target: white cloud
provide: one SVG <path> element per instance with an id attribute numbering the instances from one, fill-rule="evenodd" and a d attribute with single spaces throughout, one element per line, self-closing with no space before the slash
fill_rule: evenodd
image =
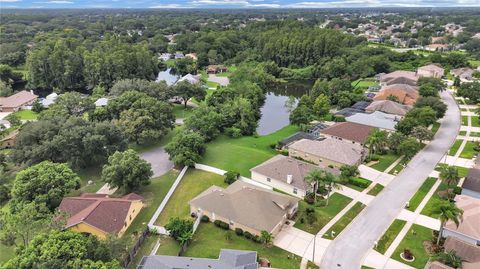
<path id="1" fill-rule="evenodd" d="M 0 0 L 0 2 L 7 2 L 8 3 L 19 2 L 22 0 Z"/>
<path id="2" fill-rule="evenodd" d="M 71 4 L 75 3 L 73 1 L 57 0 L 53 0 L 51 1 L 35 2 L 33 3 L 48 4 Z"/>
<path id="3" fill-rule="evenodd" d="M 191 2 L 191 3 L 195 5 L 228 5 L 245 6 L 249 4 L 249 2 L 245 0 L 195 0 Z"/>
<path id="4" fill-rule="evenodd" d="M 183 5 L 175 4 L 161 4 L 159 5 L 151 6 L 148 8 L 157 9 L 170 9 L 185 8 L 191 8 L 191 6 L 188 6 L 184 4 Z"/>

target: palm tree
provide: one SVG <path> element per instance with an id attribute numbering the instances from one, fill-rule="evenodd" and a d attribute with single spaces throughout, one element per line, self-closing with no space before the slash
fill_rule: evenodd
<path id="1" fill-rule="evenodd" d="M 439 232 L 437 240 L 437 245 L 439 245 L 440 241 L 441 236 L 442 238 L 443 228 L 444 226 L 447 221 L 452 221 L 456 224 L 457 228 L 458 226 L 462 220 L 463 216 L 463 210 L 459 208 L 453 203 L 449 201 L 442 201 L 437 204 L 435 209 L 434 212 L 435 213 L 439 214 L 439 219 L 441 223 Z"/>
<path id="2" fill-rule="evenodd" d="M 313 190 L 314 196 L 314 202 L 316 202 L 316 195 L 318 188 L 319 183 L 323 176 L 323 175 L 322 171 L 318 169 L 313 169 L 315 170 L 310 171 L 306 177 L 305 176 L 305 181 L 310 184 L 313 185 L 314 191 Z"/>
<path id="3" fill-rule="evenodd" d="M 374 129 L 369 135 L 367 139 L 368 148 L 369 150 L 369 154 L 374 154 L 378 152 L 380 150 L 385 148 L 387 139 L 387 133 L 378 129 Z"/>
<path id="4" fill-rule="evenodd" d="M 340 180 L 340 179 L 331 173 L 326 171 L 323 171 L 323 175 L 321 179 L 320 180 L 320 184 L 325 187 L 326 191 L 327 189 L 327 195 L 326 204 L 328 207 L 329 202 L 330 194 L 334 189 L 341 189 L 341 185 L 339 184 Z"/>
<path id="5" fill-rule="evenodd" d="M 441 170 L 439 175 L 440 179 L 444 182 L 449 186 L 454 186 L 458 184 L 460 178 L 457 167 L 452 166 L 444 166 Z"/>

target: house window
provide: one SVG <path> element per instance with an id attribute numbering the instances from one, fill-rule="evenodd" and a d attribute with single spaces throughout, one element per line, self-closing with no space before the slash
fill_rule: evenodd
<path id="1" fill-rule="evenodd" d="M 271 182 L 271 178 L 267 178 L 267 182 Z"/>
<path id="2" fill-rule="evenodd" d="M 297 194 L 298 192 L 297 188 L 294 188 L 293 191 L 294 194 Z"/>

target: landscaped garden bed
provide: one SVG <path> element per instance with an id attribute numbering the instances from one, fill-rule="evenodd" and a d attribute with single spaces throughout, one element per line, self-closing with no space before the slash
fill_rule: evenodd
<path id="1" fill-rule="evenodd" d="M 432 240 L 433 236 L 433 230 L 419 225 L 414 224 L 394 252 L 391 258 L 415 268 L 423 269 L 428 261 L 430 257 L 429 252 L 428 254 L 423 242 L 427 243 Z M 414 261 L 410 262 L 406 261 L 400 257 L 400 254 L 404 252 L 406 248 L 408 250 L 414 255 Z"/>

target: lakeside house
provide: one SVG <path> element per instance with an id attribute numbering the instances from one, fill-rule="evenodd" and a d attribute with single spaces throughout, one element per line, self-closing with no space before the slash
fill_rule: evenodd
<path id="1" fill-rule="evenodd" d="M 436 64 L 431 64 L 417 68 L 417 75 L 421 77 L 425 77 L 442 78 L 444 75 L 444 70 L 443 68 Z"/>
<path id="2" fill-rule="evenodd" d="M 7 97 L 0 97 L 0 112 L 15 112 L 23 108 L 30 106 L 37 100 L 38 96 L 34 94 L 30 91 L 26 91 L 24 90 Z"/>
<path id="3" fill-rule="evenodd" d="M 385 86 L 378 92 L 373 99 L 375 101 L 385 100 L 389 100 L 392 96 L 396 98 L 399 103 L 406 105 L 414 105 L 419 97 L 419 95 L 417 87 L 406 84 L 392 84 Z"/>
<path id="4" fill-rule="evenodd" d="M 218 259 L 200 258 L 192 257 L 172 256 L 158 255 L 144 256 L 136 269 L 258 269 L 257 254 L 255 251 L 241 250 L 221 249 Z"/>
<path id="5" fill-rule="evenodd" d="M 111 198 L 104 194 L 88 193 L 84 193 L 77 197 L 64 197 L 58 209 L 62 212 L 66 212 L 69 216 L 65 228 L 78 232 L 92 234 L 101 239 L 105 239 L 109 233 L 120 237 L 126 231 L 143 207 L 143 197 L 133 193 L 128 194 L 120 198 Z"/>
<path id="6" fill-rule="evenodd" d="M 341 172 L 337 169 L 334 169 L 322 164 L 316 165 L 293 158 L 282 155 L 276 155 L 270 159 L 251 169 L 251 179 L 297 197 L 303 198 L 307 194 L 313 190 L 313 185 L 305 181 L 305 177 L 313 170 L 324 170 L 338 176 Z"/>
<path id="7" fill-rule="evenodd" d="M 322 140 L 314 140 L 302 139 L 288 146 L 289 156 L 306 160 L 314 163 L 323 165 L 334 168 L 339 168 L 344 165 L 360 165 L 365 158 L 366 152 L 363 146 L 331 138 L 326 138 Z"/>
<path id="8" fill-rule="evenodd" d="M 191 84 L 198 84 L 202 81 L 200 81 L 200 76 L 198 75 L 193 75 L 189 73 L 189 74 L 186 75 L 180 78 L 175 84 L 176 84 L 183 81 L 187 81 Z"/>
<path id="9" fill-rule="evenodd" d="M 326 128 L 321 131 L 322 135 L 328 138 L 336 139 L 348 142 L 355 144 L 359 144 L 363 146 L 368 138 L 369 134 L 376 128 L 366 125 L 352 122 L 338 122 L 329 127 Z"/>
<path id="10" fill-rule="evenodd" d="M 348 122 L 352 122 L 366 125 L 384 130 L 389 131 L 395 131 L 395 125 L 399 122 L 401 117 L 396 115 L 388 114 L 380 111 L 376 111 L 372 113 L 358 113 L 351 116 L 344 118 Z"/>
<path id="11" fill-rule="evenodd" d="M 463 210 L 463 219 L 458 226 L 452 221 L 448 221 L 444 226 L 442 234 L 443 237 L 454 237 L 469 244 L 476 245 L 480 245 L 480 200 L 469 196 L 463 195 L 457 195 L 455 198 L 455 203 L 457 207 Z"/>
<path id="12" fill-rule="evenodd" d="M 254 235 L 260 236 L 262 231 L 266 231 L 274 236 L 281 230 L 286 221 L 294 216 L 298 207 L 298 203 L 300 199 L 273 191 L 237 180 L 225 189 L 217 186 L 212 186 L 194 198 L 189 202 L 191 214 L 207 216 L 211 222 L 218 220 L 228 224 L 230 229 L 234 230 L 238 228 L 248 232 Z"/>
<path id="13" fill-rule="evenodd" d="M 410 105 L 405 105 L 389 100 L 380 100 L 372 102 L 366 109 L 366 112 L 370 112 L 371 113 L 377 111 L 395 115 L 403 116 L 413 107 Z"/>
<path id="14" fill-rule="evenodd" d="M 418 78 L 419 78 L 416 72 L 399 70 L 386 74 L 384 74 L 379 77 L 380 81 L 380 83 L 384 86 L 396 84 L 406 84 L 412 86 L 416 86 L 417 84 Z"/>

